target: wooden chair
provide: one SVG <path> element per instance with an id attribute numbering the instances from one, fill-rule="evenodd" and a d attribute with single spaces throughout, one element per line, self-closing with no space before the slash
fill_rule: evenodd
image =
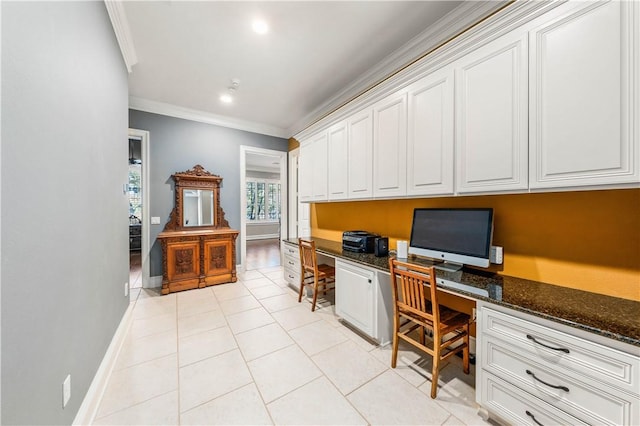
<path id="1" fill-rule="evenodd" d="M 438 291 L 436 283 L 434 267 L 425 267 L 399 261 L 391 257 L 389 261 L 390 267 L 392 291 L 394 306 L 394 329 L 391 367 L 396 368 L 399 338 L 403 339 L 414 346 L 432 356 L 433 360 L 432 375 L 431 398 L 436 398 L 438 379 L 441 362 L 462 351 L 463 357 L 463 370 L 465 374 L 469 374 L 469 333 L 470 315 L 452 310 L 438 304 Z M 427 328 L 433 331 L 433 344 L 429 347 L 425 345 L 425 332 Z M 417 340 L 408 334 L 417 329 L 418 331 Z M 463 342 L 458 347 L 451 348 L 452 343 Z M 430 301 L 425 296 L 425 292 L 430 292 Z M 453 335 L 443 339 L 449 332 Z"/>
<path id="2" fill-rule="evenodd" d="M 298 302 L 301 302 L 305 285 L 313 285 L 313 291 L 312 312 L 315 310 L 318 292 L 322 290 L 325 296 L 328 290 L 334 290 L 327 285 L 335 281 L 335 268 L 329 265 L 324 264 L 318 265 L 315 246 L 315 242 L 298 238 L 301 266 L 301 271 L 299 295 Z"/>

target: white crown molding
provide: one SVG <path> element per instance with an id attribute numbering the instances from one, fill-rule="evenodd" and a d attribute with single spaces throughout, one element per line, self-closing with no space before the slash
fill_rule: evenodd
<path id="1" fill-rule="evenodd" d="M 108 0 L 104 0 L 105 5 L 113 27 L 125 64 L 129 73 L 132 73 L 132 68 L 138 61 L 131 35 L 130 29 L 122 1 Z"/>
<path id="2" fill-rule="evenodd" d="M 343 105 L 359 96 L 397 72 L 401 70 L 466 29 L 508 4 L 512 0 L 495 0 L 493 1 L 466 1 L 398 49 L 386 57 L 379 63 L 318 107 L 295 123 L 288 130 L 290 135 L 295 134 Z"/>
<path id="3" fill-rule="evenodd" d="M 290 134 L 285 129 L 260 123 L 237 119 L 225 116 L 210 113 L 146 99 L 130 96 L 129 99 L 129 108 L 131 109 L 194 121 L 261 134 L 283 138 L 289 138 Z"/>
<path id="4" fill-rule="evenodd" d="M 392 75 L 377 85 L 374 90 L 365 91 L 356 98 L 323 116 L 297 133 L 292 133 L 297 140 L 301 141 L 343 119 L 365 108 L 370 107 L 387 96 L 405 87 L 426 75 L 458 59 L 472 51 L 531 20 L 549 10 L 561 4 L 566 0 L 559 1 L 517 1 L 456 37 L 434 51 L 405 67 L 400 71 Z"/>

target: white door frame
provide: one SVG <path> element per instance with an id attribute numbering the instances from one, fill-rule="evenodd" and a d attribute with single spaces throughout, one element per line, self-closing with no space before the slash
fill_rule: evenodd
<path id="1" fill-rule="evenodd" d="M 150 147 L 150 136 L 148 131 L 136 129 L 129 129 L 128 134 L 129 138 L 140 139 L 141 141 L 142 172 L 141 177 L 142 199 L 142 224 L 141 247 L 141 254 L 142 270 L 141 274 L 142 282 L 142 288 L 151 288 L 150 277 L 150 264 L 149 260 L 150 244 L 149 238 L 150 236 L 150 219 L 149 214 L 150 204 L 150 197 L 148 187 L 149 186 L 150 166 L 149 159 L 150 155 L 149 151 Z"/>
<path id="2" fill-rule="evenodd" d="M 241 221 L 240 234 L 240 252 L 241 254 L 240 265 L 236 268 L 240 271 L 244 271 L 246 267 L 246 170 L 246 154 L 249 153 L 259 154 L 279 158 L 280 170 L 281 194 L 281 214 L 280 239 L 287 239 L 288 231 L 288 220 L 286 204 L 288 199 L 287 182 L 287 152 L 242 145 L 240 148 L 240 214 Z"/>

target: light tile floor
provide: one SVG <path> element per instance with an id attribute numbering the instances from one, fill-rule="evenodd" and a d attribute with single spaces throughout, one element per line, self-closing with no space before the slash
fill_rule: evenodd
<path id="1" fill-rule="evenodd" d="M 97 412 L 94 425 L 175 424 L 225 425 L 300 424 L 468 425 L 487 424 L 476 414 L 473 365 L 469 376 L 463 374 L 459 359 L 455 358 L 441 370 L 438 397 L 435 401 L 429 397 L 431 360 L 408 346 L 401 346 L 397 369 L 390 369 L 390 348 L 377 346 L 354 332 L 336 318 L 331 300 L 322 301 L 315 313 L 311 313 L 309 300 L 297 303 L 297 294 L 282 280 L 282 267 L 276 266 L 239 274 L 239 282 L 160 296 L 157 290 L 132 289 L 133 320 Z"/>

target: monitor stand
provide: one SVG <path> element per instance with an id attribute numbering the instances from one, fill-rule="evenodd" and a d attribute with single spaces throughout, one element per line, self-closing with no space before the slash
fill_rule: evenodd
<path id="1" fill-rule="evenodd" d="M 448 272 L 456 272 L 462 269 L 463 265 L 463 264 L 452 262 L 445 261 L 443 262 L 435 265 L 435 269 Z"/>

